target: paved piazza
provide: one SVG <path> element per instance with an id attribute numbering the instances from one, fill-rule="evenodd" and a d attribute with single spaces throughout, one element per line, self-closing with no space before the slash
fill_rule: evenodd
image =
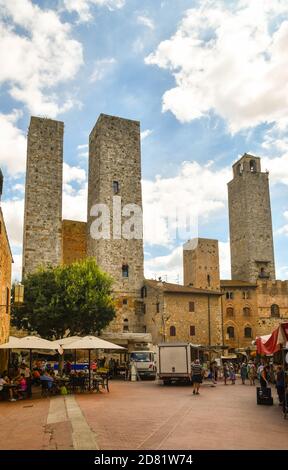
<path id="1" fill-rule="evenodd" d="M 254 387 L 238 384 L 225 386 L 221 383 L 214 387 L 204 384 L 201 389 L 199 396 L 193 396 L 191 386 L 164 386 L 156 382 L 145 381 L 136 383 L 116 381 L 111 381 L 110 393 L 88 394 L 27 400 L 14 403 L 0 401 L 0 449 L 112 449 L 122 450 L 129 449 L 143 450 L 156 449 L 288 449 L 288 419 L 284 420 L 274 391 L 274 407 L 256 406 L 256 392 Z"/>

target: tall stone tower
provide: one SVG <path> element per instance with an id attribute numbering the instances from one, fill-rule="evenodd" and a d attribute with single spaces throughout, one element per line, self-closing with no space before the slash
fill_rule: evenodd
<path id="1" fill-rule="evenodd" d="M 61 248 L 62 240 L 61 236 L 62 226 L 62 184 L 63 162 L 63 138 L 64 126 L 63 122 L 43 118 L 31 117 L 28 134 L 26 180 L 24 226 L 23 249 L 23 277 L 32 272 L 40 265 L 50 265 L 55 266 L 61 263 L 62 255 Z"/>
<path id="2" fill-rule="evenodd" d="M 275 275 L 274 252 L 273 245 L 272 222 L 270 202 L 268 173 L 261 172 L 261 167 L 260 158 L 245 153 L 242 158 L 233 165 L 233 179 L 228 184 L 229 219 L 230 227 L 231 262 L 232 274 L 232 279 L 254 282 L 258 279 L 266 279 L 275 280 Z"/>
<path id="3" fill-rule="evenodd" d="M 220 290 L 219 259 L 218 240 L 199 238 L 195 238 L 184 244 L 183 249 L 184 286 L 190 285 L 194 287 L 209 290 Z"/>
<path id="4" fill-rule="evenodd" d="M 141 330 L 141 290 L 144 278 L 143 267 L 142 207 L 141 178 L 140 122 L 101 114 L 89 137 L 89 173 L 87 243 L 87 254 L 96 258 L 97 264 L 114 278 L 114 294 L 117 299 L 118 311 L 117 318 L 114 323 L 115 330 L 134 331 Z M 134 225 L 129 222 L 131 216 L 136 216 Z M 130 223 L 130 229 L 126 230 Z"/>

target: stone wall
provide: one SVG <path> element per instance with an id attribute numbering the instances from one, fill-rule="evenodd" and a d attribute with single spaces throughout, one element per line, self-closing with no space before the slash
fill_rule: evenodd
<path id="1" fill-rule="evenodd" d="M 85 222 L 81 222 L 68 220 L 63 220 L 62 225 L 62 261 L 64 265 L 71 264 L 76 261 L 84 260 L 87 256 L 87 225 Z"/>
<path id="2" fill-rule="evenodd" d="M 0 344 L 7 342 L 9 338 L 10 324 L 10 314 L 11 292 L 12 257 L 2 212 L 1 207 L 0 208 L 0 278 Z M 0 373 L 6 367 L 7 355 L 5 351 L 0 351 Z"/>
<path id="3" fill-rule="evenodd" d="M 45 118 L 31 117 L 28 135 L 25 201 L 23 255 L 23 276 L 35 271 L 39 265 L 45 266 L 50 265 L 55 266 L 60 264 L 62 259 L 62 183 L 63 161 L 63 139 L 64 123 Z"/>
<path id="4" fill-rule="evenodd" d="M 282 322 L 288 322 L 288 281 L 282 281 L 278 280 L 276 281 L 258 281 L 257 295 L 258 299 L 258 320 L 256 326 L 257 336 L 269 334 Z M 272 306 L 273 305 L 277 305 L 279 309 L 279 317 L 273 316 L 276 312 Z"/>
<path id="5" fill-rule="evenodd" d="M 257 288 L 256 284 L 243 283 L 237 285 L 236 281 L 222 281 L 221 286 L 223 294 L 222 299 L 223 321 L 223 332 L 224 344 L 228 346 L 231 349 L 245 348 L 252 347 L 252 340 L 255 339 L 257 332 L 258 311 L 257 294 Z M 245 328 L 251 328 L 251 336 L 245 337 Z M 229 328 L 234 328 L 234 338 L 229 336 Z"/>
<path id="6" fill-rule="evenodd" d="M 157 281 L 145 281 L 148 296 L 143 299 L 145 304 L 145 311 L 144 320 L 147 332 L 151 333 L 154 344 L 164 341 L 174 342 L 181 341 L 209 346 L 209 308 L 210 310 L 210 345 L 222 345 L 221 313 L 220 296 L 201 292 L 193 293 L 181 292 L 182 286 L 175 285 L 174 291 L 169 291 L 169 287 L 167 288 L 164 283 L 157 283 Z M 175 327 L 176 332 L 176 336 L 171 336 L 171 327 Z M 190 311 L 192 303 L 195 311 Z"/>
<path id="7" fill-rule="evenodd" d="M 140 217 L 140 224 L 142 224 L 141 162 L 140 145 L 140 127 L 139 122 L 101 114 L 89 138 L 88 222 L 87 227 L 87 254 L 96 258 L 98 265 L 114 279 L 114 292 L 117 303 L 121 302 L 122 297 L 127 297 L 129 305 L 118 309 L 117 319 L 108 326 L 111 331 L 123 327 L 123 320 L 128 319 L 130 329 L 141 330 L 141 317 L 137 314 L 139 301 L 141 303 L 140 292 L 144 280 L 143 268 L 143 239 L 141 230 L 136 239 L 132 232 L 130 240 L 124 237 L 122 230 L 124 225 L 133 213 L 132 209 L 125 216 L 121 211 L 126 205 L 131 204 L 136 205 L 141 212 Z M 105 204 L 105 208 L 100 210 L 102 216 L 108 208 L 108 233 L 98 239 L 91 237 L 91 230 L 95 229 L 95 225 L 97 213 L 91 214 L 91 209 L 97 204 Z M 116 207 L 120 207 L 120 212 L 116 215 Z M 123 275 L 126 268 L 128 269 L 127 276 Z"/>
<path id="8" fill-rule="evenodd" d="M 246 154 L 233 166 L 234 174 L 233 180 L 228 183 L 229 218 L 230 228 L 231 261 L 232 273 L 232 279 L 239 280 L 243 280 L 253 282 L 257 280 L 261 271 L 263 278 L 267 276 L 272 280 L 275 279 L 275 272 L 272 227 L 272 223 L 269 188 L 269 180 L 268 173 L 261 173 L 260 159 Z M 253 171 L 250 170 L 252 165 Z"/>

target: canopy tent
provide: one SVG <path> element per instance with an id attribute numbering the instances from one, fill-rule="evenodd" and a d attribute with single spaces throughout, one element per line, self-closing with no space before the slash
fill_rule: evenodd
<path id="1" fill-rule="evenodd" d="M 66 344 L 62 344 L 63 350 L 72 349 L 84 349 L 88 350 L 89 356 L 89 361 L 88 359 L 89 367 L 89 390 L 91 390 L 91 365 L 90 367 L 91 359 L 91 350 L 99 349 L 112 350 L 121 350 L 126 349 L 113 343 L 104 340 L 94 336 L 86 336 L 76 340 L 72 342 L 66 342 Z"/>
<path id="2" fill-rule="evenodd" d="M 276 352 L 280 350 L 281 347 L 288 347 L 288 322 L 279 325 L 270 335 L 266 335 L 256 338 L 257 353 L 263 355 L 272 355 Z"/>

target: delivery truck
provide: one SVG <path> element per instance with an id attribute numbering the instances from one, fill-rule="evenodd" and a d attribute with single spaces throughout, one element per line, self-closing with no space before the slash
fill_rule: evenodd
<path id="1" fill-rule="evenodd" d="M 129 355 L 130 368 L 133 362 L 136 368 L 137 377 L 141 379 L 144 378 L 149 378 L 155 381 L 156 375 L 156 370 L 155 353 L 152 351 L 132 351 Z"/>
<path id="2" fill-rule="evenodd" d="M 178 343 L 162 343 L 158 344 L 157 367 L 158 378 L 162 380 L 165 385 L 175 382 L 191 383 L 191 364 L 197 355 L 197 346 L 193 345 L 190 343 Z"/>

